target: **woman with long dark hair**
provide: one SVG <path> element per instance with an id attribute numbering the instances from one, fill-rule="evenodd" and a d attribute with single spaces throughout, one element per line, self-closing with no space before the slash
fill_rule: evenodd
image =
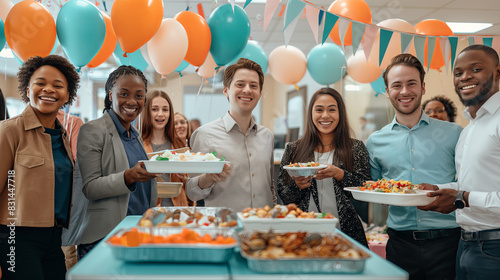
<path id="1" fill-rule="evenodd" d="M 306 118 L 307 120 L 304 135 L 301 139 L 287 144 L 281 163 L 277 187 L 279 195 L 285 204 L 296 203 L 303 211 L 329 212 L 340 219 L 340 230 L 367 247 L 367 242 L 361 222 L 349 198 L 350 194 L 344 191 L 344 187 L 359 186 L 370 178 L 369 157 L 365 146 L 362 141 L 351 138 L 345 105 L 340 94 L 332 88 L 322 88 L 313 95 L 309 104 Z M 291 178 L 283 167 L 291 163 L 306 162 L 313 161 L 328 165 L 325 169 L 320 169 L 317 174 L 311 177 L 297 177 Z"/>

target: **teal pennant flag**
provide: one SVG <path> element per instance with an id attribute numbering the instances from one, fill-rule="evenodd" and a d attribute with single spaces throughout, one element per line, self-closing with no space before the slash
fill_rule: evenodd
<path id="1" fill-rule="evenodd" d="M 468 42 L 469 46 L 472 45 L 476 44 L 475 43 L 474 37 L 468 37 Z"/>
<path id="2" fill-rule="evenodd" d="M 448 39 L 450 43 L 450 47 L 451 63 L 451 69 L 453 72 L 454 66 L 454 65 L 457 49 L 458 41 L 458 37 L 449 37 Z"/>
<path id="3" fill-rule="evenodd" d="M 243 8 L 247 8 L 245 7 L 253 1 L 251 0 L 246 0 Z"/>
<path id="4" fill-rule="evenodd" d="M 429 36 L 427 42 L 428 49 L 427 58 L 427 70 L 429 70 L 433 56 L 436 43 L 436 37 Z"/>
<path id="5" fill-rule="evenodd" d="M 325 20 L 324 24 L 322 40 L 322 44 L 325 42 L 333 27 L 339 18 L 338 16 L 333 14 L 329 12 L 325 12 Z"/>
<path id="6" fill-rule="evenodd" d="M 492 43 L 493 39 L 492 37 L 487 38 L 489 37 L 484 37 L 483 40 L 483 44 L 487 46 L 492 47 Z"/>
<path id="7" fill-rule="evenodd" d="M 388 46 L 390 42 L 391 38 L 393 34 L 393 31 L 386 30 L 382 29 L 380 29 L 380 38 L 379 57 L 379 66 L 381 65 L 381 61 L 382 62 L 386 52 Z"/>
<path id="8" fill-rule="evenodd" d="M 423 36 L 414 36 L 414 43 L 416 51 L 417 57 L 420 61 L 423 65 L 424 63 L 424 54 L 426 38 Z"/>
<path id="9" fill-rule="evenodd" d="M 362 23 L 354 21 L 352 23 L 352 41 L 353 55 L 355 55 L 358 49 L 363 37 L 365 31 L 366 25 Z"/>
<path id="10" fill-rule="evenodd" d="M 292 21 L 302 12 L 304 8 L 306 3 L 300 0 L 289 0 L 287 7 L 285 22 L 284 29 L 282 30 L 285 30 Z"/>
<path id="11" fill-rule="evenodd" d="M 401 53 L 405 53 L 406 50 L 411 42 L 413 38 L 413 35 L 411 34 L 404 33 L 400 33 L 401 35 Z"/>

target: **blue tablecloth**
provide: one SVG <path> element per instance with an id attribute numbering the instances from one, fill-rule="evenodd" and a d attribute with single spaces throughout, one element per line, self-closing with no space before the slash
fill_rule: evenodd
<path id="1" fill-rule="evenodd" d="M 264 274 L 251 271 L 246 264 L 246 260 L 237 253 L 234 254 L 227 264 L 197 264 L 175 263 L 133 263 L 121 261 L 117 259 L 112 255 L 111 248 L 102 241 L 71 269 L 67 274 L 66 279 L 71 280 L 95 280 L 100 279 L 104 280 L 119 279 L 139 279 L 143 280 L 150 279 L 231 279 L 235 280 L 242 279 L 343 279 L 378 279 L 382 280 L 395 279 L 408 279 L 407 273 L 403 270 L 366 249 L 371 257 L 365 262 L 365 268 L 362 273 L 356 274 L 304 274 L 300 275 L 294 274 Z M 122 228 L 131 227 L 137 224 L 141 216 L 128 216 L 115 228 L 111 234 Z"/>

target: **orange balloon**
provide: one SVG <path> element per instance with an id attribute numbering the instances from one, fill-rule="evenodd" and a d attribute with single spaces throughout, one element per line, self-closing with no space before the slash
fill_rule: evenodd
<path id="1" fill-rule="evenodd" d="M 204 62 L 207 56 L 210 49 L 211 43 L 211 32 L 209 27 L 207 23 L 203 17 L 198 14 L 191 11 L 184 11 L 179 13 L 175 17 L 175 19 L 180 22 L 186 31 L 188 38 L 188 49 L 184 60 L 190 64 L 194 66 L 201 66 Z"/>
<path id="2" fill-rule="evenodd" d="M 36 55 L 44 57 L 50 54 L 56 41 L 57 34 L 55 21 L 47 8 L 38 2 L 25 0 L 14 5 L 7 16 L 4 27 L 6 40 L 8 44 L 18 58 L 24 61 L 30 57 Z"/>
<path id="3" fill-rule="evenodd" d="M 162 22 L 164 9 L 162 0 L 116 0 L 113 4 L 111 14 L 112 25 L 122 49 L 125 53 L 133 53 L 150 40 L 155 34 L 159 28 Z"/>
<path id="4" fill-rule="evenodd" d="M 369 24 L 373 23 L 372 22 L 371 11 L 367 3 L 363 0 L 337 0 L 332 3 L 328 9 L 328 12 L 348 18 L 354 20 Z M 330 33 L 330 37 L 336 45 L 341 45 L 341 42 L 339 34 L 339 21 L 337 21 Z M 352 45 L 352 23 L 349 23 L 347 31 L 344 38 L 344 46 L 348 46 Z"/>
<path id="5" fill-rule="evenodd" d="M 445 22 L 438 20 L 432 19 L 428 19 L 420 22 L 415 25 L 415 29 L 417 34 L 429 35 L 436 36 L 449 36 L 453 35 L 453 32 Z M 438 69 L 444 66 L 445 62 L 441 50 L 440 44 L 438 39 L 436 38 L 435 48 L 429 68 L 434 69 Z M 428 63 L 427 59 L 428 51 L 428 39 L 426 38 L 424 53 L 424 66 L 427 67 Z M 450 56 L 446 59 L 450 60 Z"/>
<path id="6" fill-rule="evenodd" d="M 104 42 L 96 56 L 86 65 L 90 68 L 94 68 L 98 66 L 107 60 L 113 53 L 116 47 L 117 41 L 117 37 L 113 29 L 111 19 L 105 12 L 101 11 L 105 21 L 106 29 L 106 33 L 105 37 Z"/>

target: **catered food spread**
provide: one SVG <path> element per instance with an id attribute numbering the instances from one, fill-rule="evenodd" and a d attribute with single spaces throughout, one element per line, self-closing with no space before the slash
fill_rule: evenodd
<path id="1" fill-rule="evenodd" d="M 244 209 L 241 215 L 244 218 L 252 219 L 257 218 L 289 218 L 293 219 L 297 218 L 302 219 L 321 219 L 323 218 L 328 219 L 332 219 L 335 217 L 330 213 L 323 213 L 305 212 L 299 208 L 294 203 L 286 205 L 277 205 L 272 208 L 266 205 L 265 207 L 261 208 L 248 208 Z"/>
<path id="2" fill-rule="evenodd" d="M 197 232 L 190 229 L 184 228 L 181 232 L 169 234 L 164 236 L 162 235 L 157 235 L 144 232 L 140 232 L 137 228 L 133 228 L 118 235 L 114 235 L 108 239 L 108 243 L 115 245 L 121 245 L 129 247 L 136 247 L 142 244 L 152 244 L 150 243 L 159 244 L 210 244 L 214 245 L 235 244 L 237 241 L 232 237 L 219 235 L 214 238 L 208 233 L 201 235 Z"/>
<path id="3" fill-rule="evenodd" d="M 217 156 L 216 152 L 209 153 L 205 154 L 199 152 L 197 153 L 192 153 L 189 150 L 183 153 L 178 153 L 174 151 L 167 150 L 161 155 L 156 155 L 152 156 L 150 160 L 153 161 L 223 161 L 225 160 L 224 156 L 222 159 L 217 158 Z"/>
<path id="4" fill-rule="evenodd" d="M 389 193 L 411 194 L 415 194 L 419 189 L 419 185 L 413 184 L 407 180 L 406 181 L 402 180 L 397 181 L 393 180 L 380 179 L 376 181 L 368 181 L 363 184 L 364 185 L 358 188 L 362 191 L 369 191 Z"/>
<path id="5" fill-rule="evenodd" d="M 186 207 L 155 207 L 147 210 L 143 215 L 138 224 L 138 226 L 145 227 L 209 227 L 232 227 L 237 226 L 237 220 L 224 220 L 215 216 L 223 210 L 228 212 L 228 208 L 216 207 L 200 207 L 196 208 Z"/>
<path id="6" fill-rule="evenodd" d="M 309 162 L 305 163 L 291 163 L 286 166 L 288 167 L 316 167 L 320 166 L 320 163 L 316 162 Z"/>

